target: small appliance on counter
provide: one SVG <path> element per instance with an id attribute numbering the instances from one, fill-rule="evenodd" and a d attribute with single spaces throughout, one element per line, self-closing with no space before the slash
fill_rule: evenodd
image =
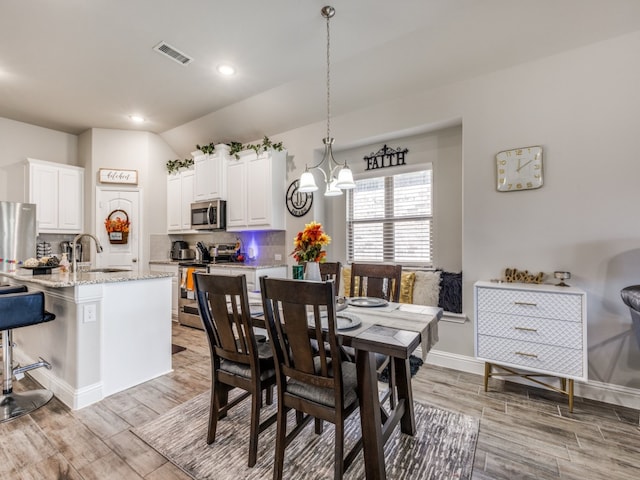
<path id="1" fill-rule="evenodd" d="M 191 260 L 195 259 L 195 251 L 191 249 L 186 241 L 175 241 L 172 243 L 171 254 L 171 260 Z"/>
<path id="2" fill-rule="evenodd" d="M 67 259 L 72 263 L 75 256 L 77 262 L 83 262 L 82 244 L 78 241 L 75 246 L 75 252 L 72 251 L 72 243 L 74 242 L 68 241 L 64 241 L 60 243 L 60 249 L 61 255 L 67 253 Z"/>

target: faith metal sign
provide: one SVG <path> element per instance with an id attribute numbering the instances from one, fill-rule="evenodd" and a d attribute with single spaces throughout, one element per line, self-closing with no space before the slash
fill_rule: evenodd
<path id="1" fill-rule="evenodd" d="M 366 170 L 372 170 L 382 168 L 405 165 L 405 155 L 409 152 L 407 148 L 402 149 L 399 147 L 395 149 L 389 147 L 385 144 L 379 151 L 364 157 L 364 161 L 366 162 Z"/>

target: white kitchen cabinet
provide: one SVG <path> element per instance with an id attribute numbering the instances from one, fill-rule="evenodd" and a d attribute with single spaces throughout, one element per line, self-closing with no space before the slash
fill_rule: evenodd
<path id="1" fill-rule="evenodd" d="M 226 176 L 226 170 L 229 154 L 228 156 L 229 147 L 225 145 L 216 145 L 216 151 L 212 154 L 192 154 L 194 158 L 195 173 L 194 188 L 194 202 L 218 199 L 226 200 L 226 189 L 227 185 Z"/>
<path id="2" fill-rule="evenodd" d="M 171 293 L 171 308 L 172 318 L 177 321 L 178 315 L 178 311 L 179 287 L 178 270 L 179 266 L 176 264 L 159 264 L 149 263 L 149 272 L 164 272 L 172 274 Z"/>
<path id="3" fill-rule="evenodd" d="M 192 232 L 191 225 L 191 212 L 190 208 L 191 204 L 194 200 L 194 189 L 195 171 L 191 169 L 168 175 L 167 180 L 167 230 L 172 233 L 179 232 Z"/>
<path id="4" fill-rule="evenodd" d="M 286 162 L 286 151 L 279 152 L 273 151 L 264 152 L 258 155 L 252 150 L 239 152 L 239 158 L 232 156 L 227 159 L 227 231 L 257 230 L 282 230 L 286 228 L 285 222 Z"/>
<path id="5" fill-rule="evenodd" d="M 486 363 L 484 383 L 486 392 L 489 377 L 493 375 L 493 368 L 506 371 L 508 375 L 521 375 L 530 379 L 537 376 L 561 378 L 561 387 L 557 388 L 543 382 L 536 382 L 569 395 L 569 409 L 573 407 L 573 380 L 588 381 L 587 343 L 586 293 L 578 288 L 531 284 L 482 282 L 476 282 L 475 287 L 475 356 Z"/>
<path id="6" fill-rule="evenodd" d="M 79 233 L 83 231 L 84 179 L 84 168 L 65 165 L 33 159 L 27 159 L 27 195 L 26 202 L 37 204 L 37 212 L 38 230 L 42 233 Z"/>

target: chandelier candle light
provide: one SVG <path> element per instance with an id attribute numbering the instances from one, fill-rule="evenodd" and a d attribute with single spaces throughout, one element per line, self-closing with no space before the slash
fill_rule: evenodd
<path id="1" fill-rule="evenodd" d="M 327 61 L 327 76 L 326 80 L 327 94 L 327 136 L 323 139 L 324 149 L 323 159 L 317 164 L 310 167 L 307 165 L 303 174 L 301 175 L 298 190 L 299 192 L 306 193 L 317 191 L 318 188 L 311 170 L 321 170 L 326 184 L 325 196 L 335 196 L 342 195 L 342 190 L 351 189 L 355 188 L 352 172 L 348 166 L 346 160 L 343 164 L 339 164 L 334 158 L 332 151 L 332 146 L 335 140 L 331 137 L 330 130 L 330 29 L 330 20 L 335 14 L 335 9 L 330 6 L 326 6 L 321 9 L 322 16 L 326 19 L 327 37 L 326 59 Z M 337 179 L 335 175 L 337 171 Z"/>

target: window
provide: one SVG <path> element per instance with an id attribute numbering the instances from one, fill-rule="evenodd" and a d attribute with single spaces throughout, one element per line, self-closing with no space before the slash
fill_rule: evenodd
<path id="1" fill-rule="evenodd" d="M 347 254 L 349 262 L 393 262 L 405 265 L 426 266 L 433 266 L 432 237 L 433 233 L 432 170 L 430 164 L 427 169 L 387 176 L 355 180 L 356 188 L 347 193 Z"/>

